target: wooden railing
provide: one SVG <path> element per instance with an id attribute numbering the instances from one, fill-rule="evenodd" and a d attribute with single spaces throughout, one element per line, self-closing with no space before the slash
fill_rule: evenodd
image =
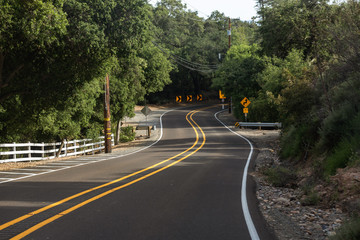
<path id="1" fill-rule="evenodd" d="M 104 137 L 101 137 L 96 140 L 90 139 L 75 140 L 71 141 L 64 140 L 64 142 L 48 143 L 10 143 L 0 144 L 0 163 L 12 162 L 31 161 L 36 161 L 41 160 L 52 159 L 57 157 L 64 157 L 89 154 L 94 154 L 104 149 Z M 114 146 L 114 139 L 112 136 L 112 143 Z"/>

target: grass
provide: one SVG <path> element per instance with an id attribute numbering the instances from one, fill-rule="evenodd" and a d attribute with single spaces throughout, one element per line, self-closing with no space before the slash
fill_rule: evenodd
<path id="1" fill-rule="evenodd" d="M 360 217 L 356 217 L 345 223 L 336 231 L 336 235 L 331 237 L 330 240 L 359 240 L 360 238 Z"/>

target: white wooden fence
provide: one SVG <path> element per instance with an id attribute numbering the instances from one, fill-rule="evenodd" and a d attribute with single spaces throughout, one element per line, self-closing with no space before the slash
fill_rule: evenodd
<path id="1" fill-rule="evenodd" d="M 61 146 L 62 142 L 50 143 L 29 143 L 12 143 L 0 144 L 0 163 L 12 162 L 29 161 L 33 161 L 51 159 L 55 158 Z M 104 147 L 104 137 L 101 137 L 97 140 L 87 139 L 68 141 L 65 140 L 63 146 L 59 155 L 59 157 L 63 157 L 81 155 L 90 154 L 88 153 L 94 154 L 101 151 Z M 114 139 L 112 136 L 112 145 L 114 145 Z"/>

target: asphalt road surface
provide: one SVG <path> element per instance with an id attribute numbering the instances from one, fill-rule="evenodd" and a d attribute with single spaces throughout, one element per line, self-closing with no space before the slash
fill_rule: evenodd
<path id="1" fill-rule="evenodd" d="M 19 180 L 0 184 L 0 239 L 72 239 L 176 240 L 274 239 L 258 210 L 255 194 L 255 186 L 251 178 L 247 176 L 247 166 L 251 170 L 251 159 L 256 153 L 249 142 L 229 130 L 217 120 L 215 113 L 222 109 L 218 106 L 206 106 L 202 105 L 175 110 L 166 113 L 162 118 L 163 133 L 160 140 L 150 148 L 125 157 L 113 157 L 106 160 L 92 162 L 87 164 L 39 175 L 35 174 Z"/>

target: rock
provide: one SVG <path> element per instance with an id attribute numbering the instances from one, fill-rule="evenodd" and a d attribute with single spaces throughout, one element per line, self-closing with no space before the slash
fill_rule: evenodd
<path id="1" fill-rule="evenodd" d="M 273 201 L 275 202 L 282 205 L 289 206 L 290 204 L 290 200 L 286 198 L 282 197 L 278 198 Z"/>
<path id="2" fill-rule="evenodd" d="M 262 173 L 271 166 L 278 166 L 282 163 L 277 153 L 279 152 L 279 140 L 280 131 L 252 130 L 239 130 L 238 128 L 239 133 L 255 142 L 259 151 L 256 161 L 256 174 L 252 175 L 258 183 L 257 194 L 260 206 L 259 208 L 262 212 L 265 219 L 274 231 L 278 239 L 289 239 L 296 240 L 311 239 L 324 240 L 334 233 L 336 228 L 339 227 L 345 217 L 341 211 L 337 209 L 321 209 L 314 207 L 302 206 L 300 199 L 303 194 L 302 189 L 280 188 L 273 187 L 266 179 L 267 179 Z M 323 186 L 319 185 L 317 189 L 321 199 L 325 198 L 333 189 L 325 185 Z M 304 177 L 299 179 L 299 184 L 306 185 L 307 178 L 311 176 L 312 171 L 304 169 Z M 358 174 L 348 174 L 347 178 L 354 182 L 359 180 Z M 332 187 L 337 185 L 341 186 L 341 178 L 337 177 Z M 219 116 L 224 123 L 222 116 L 226 117 L 230 115 L 224 113 Z M 232 118 L 228 126 L 233 124 L 234 120 Z M 358 173 L 355 170 L 350 173 Z M 345 186 L 345 192 L 348 190 Z M 354 204 L 350 206 L 358 206 Z"/>

